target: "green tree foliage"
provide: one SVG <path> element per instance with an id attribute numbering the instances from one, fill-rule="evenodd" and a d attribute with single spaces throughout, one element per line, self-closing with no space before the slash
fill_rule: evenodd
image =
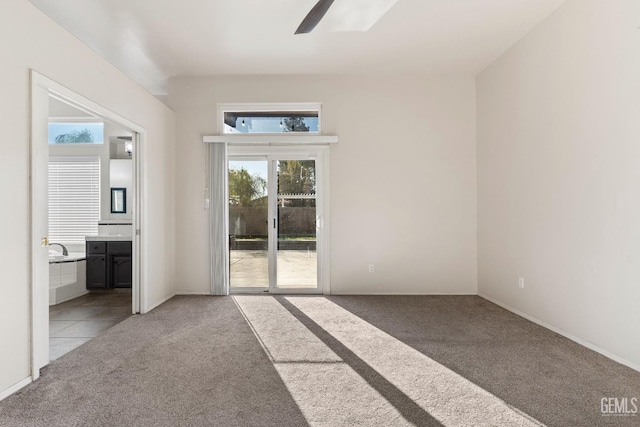
<path id="1" fill-rule="evenodd" d="M 284 119 L 283 125 L 284 132 L 309 132 L 309 127 L 304 123 L 304 119 L 301 117 L 289 117 Z"/>
<path id="2" fill-rule="evenodd" d="M 246 169 L 242 168 L 238 170 L 229 169 L 229 195 L 230 203 L 244 207 L 255 206 L 261 203 L 266 204 L 265 196 L 266 194 L 266 180 L 258 175 L 251 175 Z"/>
<path id="3" fill-rule="evenodd" d="M 278 194 L 316 194 L 316 178 L 315 161 L 311 160 L 297 161 L 299 160 L 290 160 L 286 161 L 280 161 L 278 165 Z M 306 206 L 315 201 L 301 199 L 299 200 L 288 200 L 288 206 L 295 206 L 297 207 Z"/>
<path id="4" fill-rule="evenodd" d="M 70 132 L 71 133 L 57 135 L 55 138 L 55 143 L 63 144 L 66 143 L 93 143 L 94 141 L 93 135 L 89 129 L 83 129 Z"/>

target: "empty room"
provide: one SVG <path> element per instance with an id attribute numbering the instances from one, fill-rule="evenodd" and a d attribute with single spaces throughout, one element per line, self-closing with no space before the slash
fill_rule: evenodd
<path id="1" fill-rule="evenodd" d="M 637 0 L 251 0 L 120 1 L 98 0 L 5 0 L 0 3 L 0 105 L 5 131 L 0 177 L 3 181 L 0 312 L 0 426 L 640 426 L 640 5 Z"/>

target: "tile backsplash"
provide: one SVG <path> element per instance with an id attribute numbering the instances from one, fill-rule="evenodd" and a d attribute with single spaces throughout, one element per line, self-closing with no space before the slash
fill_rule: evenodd
<path id="1" fill-rule="evenodd" d="M 110 236 L 117 235 L 132 236 L 132 223 L 111 223 L 107 221 L 98 223 L 98 235 L 103 236 Z"/>

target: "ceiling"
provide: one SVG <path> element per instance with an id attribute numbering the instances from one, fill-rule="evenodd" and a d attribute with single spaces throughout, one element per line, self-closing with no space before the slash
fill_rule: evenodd
<path id="1" fill-rule="evenodd" d="M 321 22 L 311 34 L 294 35 L 294 31 L 317 1 L 311 0 L 29 0 L 36 6 L 126 74 L 155 95 L 165 95 L 168 78 L 175 76 L 286 74 L 437 74 L 476 75 L 560 5 L 565 0 L 400 0 L 367 32 L 332 32 Z M 355 0 L 335 0 L 334 4 Z"/>

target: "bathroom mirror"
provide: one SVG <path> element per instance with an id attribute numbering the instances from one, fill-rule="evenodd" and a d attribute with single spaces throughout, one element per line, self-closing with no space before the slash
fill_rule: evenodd
<path id="1" fill-rule="evenodd" d="M 126 213 L 126 188 L 111 188 L 111 213 Z"/>

